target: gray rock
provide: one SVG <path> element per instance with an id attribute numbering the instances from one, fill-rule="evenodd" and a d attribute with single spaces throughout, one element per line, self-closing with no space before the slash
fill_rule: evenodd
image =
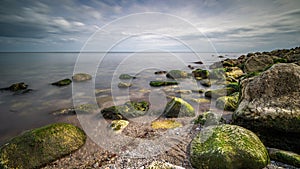
<path id="1" fill-rule="evenodd" d="M 92 79 L 92 76 L 86 73 L 78 73 L 74 75 L 73 74 L 72 79 L 77 82 L 78 82 L 90 80 Z"/>

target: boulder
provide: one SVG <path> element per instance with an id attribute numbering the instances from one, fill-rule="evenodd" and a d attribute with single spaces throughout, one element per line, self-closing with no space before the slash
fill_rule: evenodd
<path id="1" fill-rule="evenodd" d="M 86 73 L 76 73 L 78 74 L 74 74 L 72 77 L 73 80 L 77 82 L 80 82 L 90 80 L 92 79 L 92 76 Z"/>
<path id="2" fill-rule="evenodd" d="M 244 75 L 244 72 L 238 67 L 230 67 L 226 68 L 226 70 L 225 74 L 228 78 L 229 76 L 234 78 L 237 79 Z"/>
<path id="3" fill-rule="evenodd" d="M 121 74 L 119 77 L 119 79 L 134 79 L 137 77 L 133 76 L 132 76 L 128 74 Z"/>
<path id="4" fill-rule="evenodd" d="M 189 149 L 190 155 L 190 161 L 193 167 L 197 169 L 241 169 L 245 168 L 250 169 L 258 169 L 263 168 L 269 164 L 270 160 L 267 151 L 263 144 L 257 136 L 252 132 L 244 128 L 238 126 L 232 125 L 228 125 L 224 124 L 224 125 L 215 126 L 211 126 L 206 128 L 195 137 L 192 141 Z"/>
<path id="5" fill-rule="evenodd" d="M 247 73 L 252 72 L 259 72 L 264 70 L 265 68 L 274 63 L 273 60 L 274 57 L 269 55 L 254 55 L 250 57 L 249 57 L 244 64 L 244 69 L 243 71 Z"/>
<path id="6" fill-rule="evenodd" d="M 149 85 L 150 83 L 150 86 L 154 87 L 167 86 L 174 85 L 178 85 L 179 83 L 175 81 L 150 81 Z"/>
<path id="7" fill-rule="evenodd" d="M 193 107 L 188 103 L 182 99 L 180 98 L 175 97 L 170 101 L 168 102 L 163 113 L 164 116 L 168 118 L 186 117 L 191 117 L 195 116 L 195 111 Z"/>
<path id="8" fill-rule="evenodd" d="M 167 79 L 168 78 L 174 79 L 183 78 L 187 78 L 188 77 L 188 73 L 184 71 L 180 70 L 172 70 L 170 71 L 166 74 Z"/>
<path id="9" fill-rule="evenodd" d="M 1 88 L 1 90 L 6 90 L 13 91 L 14 92 L 23 90 L 27 89 L 28 85 L 23 82 L 19 82 L 21 83 L 16 83 L 11 85 L 11 86 L 5 88 Z"/>
<path id="10" fill-rule="evenodd" d="M 237 92 L 229 96 L 225 96 L 219 97 L 216 101 L 216 107 L 223 110 L 228 111 L 235 111 L 238 105 L 239 97 L 239 93 Z"/>
<path id="11" fill-rule="evenodd" d="M 23 133 L 23 134 L 12 139 L 6 144 L 5 144 L 0 147 L 0 168 L 7 169 L 13 168 L 24 169 L 29 169 L 38 168 L 53 161 L 66 155 L 78 149 L 85 143 L 86 137 L 85 133 L 79 128 L 70 124 L 62 123 L 56 123 L 39 128 Z"/>
<path id="12" fill-rule="evenodd" d="M 203 79 L 207 79 L 209 76 L 210 72 L 207 70 L 199 69 L 195 69 L 197 70 L 192 71 L 192 73 L 195 78 L 196 79 L 200 79 L 198 80 Z"/>
<path id="13" fill-rule="evenodd" d="M 61 86 L 59 87 L 64 86 L 68 85 L 72 83 L 72 80 L 71 80 L 67 78 L 66 79 L 60 80 L 56 82 L 52 83 L 50 84 L 52 85 L 59 86 Z"/>
<path id="14" fill-rule="evenodd" d="M 132 86 L 132 83 L 120 82 L 118 84 L 119 89 L 120 88 L 128 88 Z"/>
<path id="15" fill-rule="evenodd" d="M 180 127 L 182 127 L 182 124 L 181 123 L 174 120 L 160 120 L 158 121 L 154 121 L 151 123 L 151 127 L 154 129 L 170 129 Z"/>
<path id="16" fill-rule="evenodd" d="M 300 155 L 297 154 L 292 152 L 281 150 L 273 148 L 268 148 L 269 155 L 271 160 L 272 160 L 284 163 L 285 164 L 291 165 L 296 167 L 300 167 Z"/>
<path id="17" fill-rule="evenodd" d="M 260 133 L 261 138 L 264 142 L 266 144 L 273 147 L 290 150 L 296 150 L 300 151 L 300 82 L 300 66 L 292 63 L 280 63 L 272 66 L 271 68 L 257 76 L 243 80 L 241 83 L 241 100 L 239 105 L 233 116 L 234 123 L 243 126 Z"/>

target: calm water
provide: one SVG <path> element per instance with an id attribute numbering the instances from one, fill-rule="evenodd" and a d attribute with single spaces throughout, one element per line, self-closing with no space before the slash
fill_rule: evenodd
<path id="1" fill-rule="evenodd" d="M 0 88 L 6 87 L 18 82 L 25 82 L 33 92 L 20 95 L 15 95 L 11 92 L 5 91 L 0 93 L 0 144 L 2 144 L 7 140 L 25 130 L 56 122 L 57 118 L 49 113 L 64 108 L 72 107 L 72 85 L 64 87 L 51 86 L 50 83 L 66 78 L 71 78 L 73 74 L 75 63 L 84 65 L 83 73 L 92 70 L 96 70 L 96 74 L 92 73 L 95 80 L 95 89 L 107 89 L 113 87 L 119 82 L 118 77 L 121 73 L 127 73 L 138 76 L 140 80 L 139 87 L 142 88 L 152 89 L 148 84 L 150 79 L 160 79 L 164 77 L 160 76 L 155 76 L 154 72 L 158 70 L 167 70 L 178 69 L 192 71 L 186 66 L 190 64 L 197 67 L 205 68 L 214 62 L 219 60 L 218 55 L 222 55 L 228 58 L 236 58 L 241 54 L 235 53 L 223 53 L 219 54 L 211 53 L 198 53 L 197 55 L 190 53 L 110 53 L 101 58 L 99 53 L 88 53 L 82 54 L 78 60 L 79 53 L 0 53 Z M 204 65 L 195 65 L 190 62 L 202 60 Z M 117 88 L 113 91 L 123 93 Z"/>

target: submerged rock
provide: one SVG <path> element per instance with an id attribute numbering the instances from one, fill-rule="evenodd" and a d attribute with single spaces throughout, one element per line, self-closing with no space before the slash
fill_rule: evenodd
<path id="1" fill-rule="evenodd" d="M 79 82 L 90 80 L 92 79 L 92 76 L 86 73 L 78 73 L 74 75 L 73 74 L 72 78 L 74 81 Z"/>
<path id="2" fill-rule="evenodd" d="M 56 82 L 52 83 L 51 84 L 51 85 L 60 86 L 64 86 L 68 85 L 72 83 L 72 80 L 71 80 L 67 78 L 67 79 L 60 80 Z"/>
<path id="3" fill-rule="evenodd" d="M 170 101 L 168 102 L 163 113 L 164 116 L 169 118 L 186 117 L 191 117 L 195 116 L 195 111 L 193 107 L 188 103 L 182 99 L 180 98 L 175 97 Z"/>
<path id="4" fill-rule="evenodd" d="M 7 90 L 15 92 L 18 91 L 27 89 L 28 85 L 23 82 L 19 82 L 21 83 L 16 83 L 11 85 L 11 86 L 5 88 L 1 88 L 0 90 Z"/>
<path id="5" fill-rule="evenodd" d="M 160 120 L 158 121 L 154 121 L 151 123 L 151 127 L 154 129 L 170 129 L 180 127 L 182 127 L 182 124 L 181 123 L 174 120 Z"/>
<path id="6" fill-rule="evenodd" d="M 195 78 L 195 79 L 199 79 L 199 80 L 203 79 L 207 79 L 209 77 L 210 73 L 208 70 L 199 69 L 195 69 L 197 70 L 192 71 L 192 73 Z"/>
<path id="7" fill-rule="evenodd" d="M 255 77 L 243 80 L 242 83 L 241 101 L 237 109 L 233 115 L 233 119 L 234 123 L 248 128 L 259 133 L 260 137 L 267 146 L 283 149 L 300 152 L 300 82 L 300 66 L 290 63 L 289 64 L 281 63 L 280 64 L 276 64 L 266 71 Z"/>
<path id="8" fill-rule="evenodd" d="M 150 86 L 154 87 L 167 86 L 174 85 L 178 85 L 179 83 L 175 81 L 150 81 Z"/>
<path id="9" fill-rule="evenodd" d="M 42 166 L 68 154 L 78 149 L 85 143 L 86 137 L 85 133 L 77 127 L 70 124 L 62 123 L 56 123 L 39 128 L 23 133 L 23 134 L 12 139 L 6 144 L 0 147 L 0 168 L 7 169 L 12 168 L 25 169 L 29 169 L 38 168 Z"/>
<path id="10" fill-rule="evenodd" d="M 188 77 L 188 73 L 184 71 L 180 70 L 172 70 L 170 71 L 166 74 L 167 79 L 168 78 L 174 79 L 183 78 L 187 78 Z"/>
<path id="11" fill-rule="evenodd" d="M 272 160 L 281 162 L 285 164 L 291 165 L 296 167 L 300 167 L 300 155 L 297 154 L 292 152 L 276 149 L 272 148 L 268 148 L 269 155 L 271 159 Z"/>
<path id="12" fill-rule="evenodd" d="M 119 77 L 119 79 L 134 79 L 137 77 L 133 76 L 132 76 L 128 74 L 121 74 Z"/>
<path id="13" fill-rule="evenodd" d="M 213 126 L 206 128 L 201 132 L 192 140 L 191 145 L 189 150 L 190 154 L 190 159 L 192 166 L 198 169 L 206 168 L 207 169 L 241 169 L 245 168 L 250 169 L 258 169 L 267 166 L 270 161 L 267 150 L 259 139 L 255 134 L 248 130 L 244 128 L 238 126 L 232 125 L 222 125 L 218 126 Z"/>

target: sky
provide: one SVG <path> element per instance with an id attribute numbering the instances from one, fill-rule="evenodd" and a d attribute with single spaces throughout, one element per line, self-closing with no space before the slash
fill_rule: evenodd
<path id="1" fill-rule="evenodd" d="M 28 0 L 24 1 L 18 0 L 0 0 L 0 52 L 42 52 L 97 51 L 143 51 L 147 50 L 172 51 L 185 51 L 194 50 L 200 52 L 233 52 L 269 51 L 275 49 L 292 48 L 300 45 L 300 0 L 294 0 L 177 0 L 58 0 Z"/>

